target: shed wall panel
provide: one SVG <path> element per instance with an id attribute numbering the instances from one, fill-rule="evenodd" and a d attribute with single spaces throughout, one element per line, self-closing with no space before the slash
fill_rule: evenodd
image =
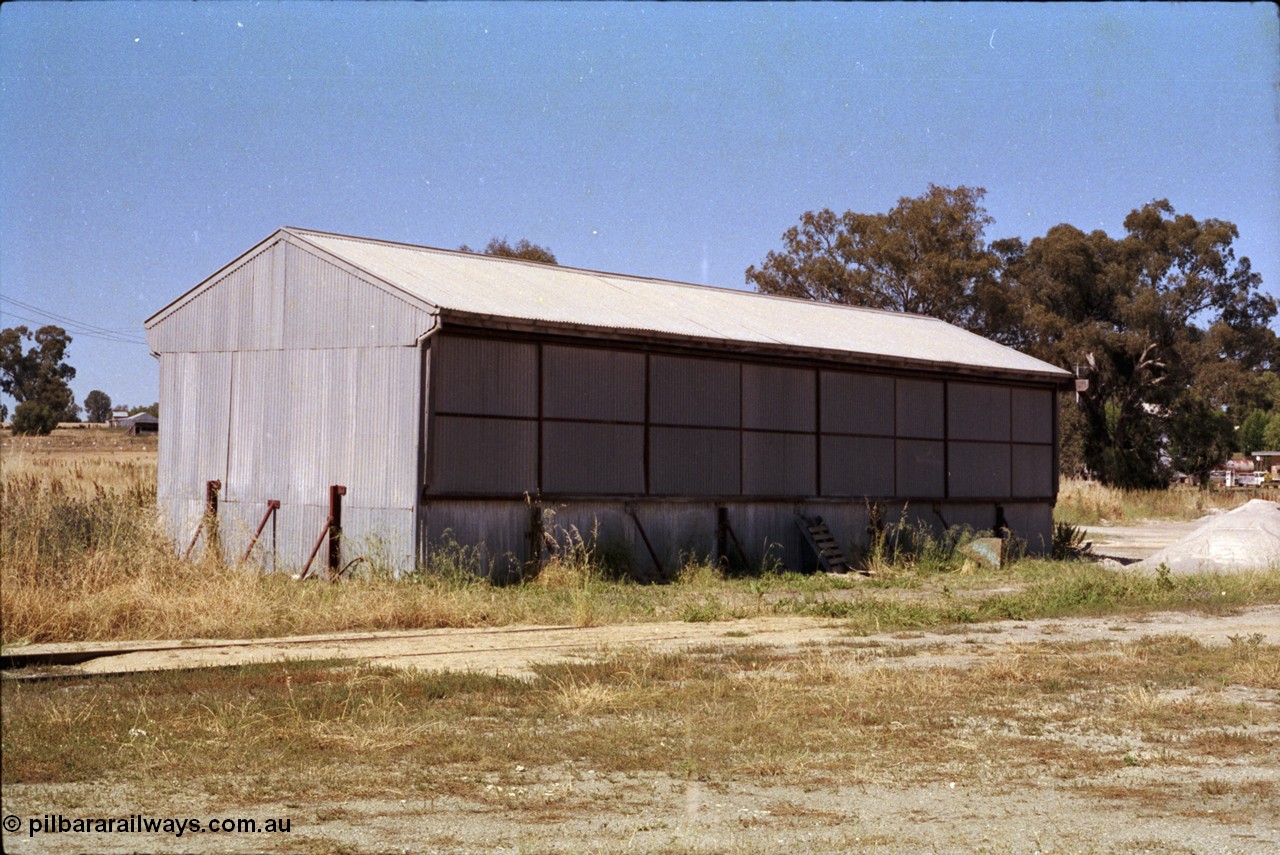
<path id="1" fill-rule="evenodd" d="M 172 395 L 161 409 L 161 419 L 158 493 L 162 496 L 203 500 L 206 480 L 226 481 L 228 469 L 227 446 L 232 353 L 175 353 L 162 357 L 162 374 L 169 372 L 168 393 Z"/>
<path id="2" fill-rule="evenodd" d="M 951 442 L 948 449 L 948 486 L 950 498 L 994 498 L 1010 496 L 1010 445 L 1002 443 Z"/>
<path id="3" fill-rule="evenodd" d="M 1017 497 L 1050 497 L 1053 493 L 1053 450 L 1051 445 L 1031 445 L 1013 444 L 1012 449 L 1012 486 L 1011 495 Z"/>
<path id="4" fill-rule="evenodd" d="M 429 487 L 435 492 L 517 494 L 537 491 L 538 428 L 535 421 L 467 417 L 437 416 L 433 422 L 432 474 Z"/>
<path id="5" fill-rule="evenodd" d="M 583 419 L 614 421 L 643 422 L 645 415 L 645 359 L 644 354 L 597 348 L 545 346 L 543 350 L 543 415 L 548 418 Z"/>
<path id="6" fill-rule="evenodd" d="M 543 491 L 550 493 L 589 494 L 643 494 L 645 485 L 643 464 L 644 454 L 644 430 L 643 426 L 560 422 L 546 421 L 543 427 Z"/>
<path id="7" fill-rule="evenodd" d="M 944 447 L 942 442 L 915 440 L 898 440 L 896 444 L 896 473 L 897 495 L 901 497 L 938 498 L 944 496 Z"/>
<path id="8" fill-rule="evenodd" d="M 942 382 L 897 378 L 896 383 L 896 435 L 902 437 L 942 439 L 944 432 L 943 386 Z"/>
<path id="9" fill-rule="evenodd" d="M 480 415 L 498 415 L 534 418 L 538 413 L 538 352 L 535 344 L 453 336 L 442 333 L 433 339 L 431 347 L 434 354 L 435 407 L 437 412 Z"/>
<path id="10" fill-rule="evenodd" d="M 868 437 L 848 437 L 823 435 L 821 439 L 822 447 L 822 493 L 827 496 L 893 496 L 895 488 L 894 463 L 894 440 L 890 438 Z"/>
<path id="11" fill-rule="evenodd" d="M 740 461 L 739 432 L 734 430 L 655 427 L 650 429 L 650 491 L 657 495 L 723 495 L 737 495 L 740 491 L 739 465 Z"/>
<path id="12" fill-rule="evenodd" d="M 1053 412 L 1055 401 L 1053 392 L 1047 390 L 1015 388 L 1012 392 L 1012 438 L 1013 442 L 1034 443 L 1053 443 Z"/>
<path id="13" fill-rule="evenodd" d="M 894 379 L 890 377 L 848 372 L 822 371 L 821 376 L 821 408 L 822 430 L 829 432 L 894 436 Z"/>
<path id="14" fill-rule="evenodd" d="M 716 427 L 738 427 L 740 414 L 740 364 L 731 361 L 653 355 L 650 360 L 650 417 L 653 423 L 662 424 Z"/>
<path id="15" fill-rule="evenodd" d="M 281 240 L 232 268 L 148 330 L 149 342 L 155 352 L 202 352 L 240 350 L 299 349 L 363 346 L 412 346 L 435 322 L 430 312 L 308 251 Z"/>
<path id="16" fill-rule="evenodd" d="M 947 402 L 949 439 L 1007 442 L 1010 436 L 1010 389 L 1006 387 L 979 384 L 951 382 L 948 386 Z"/>
<path id="17" fill-rule="evenodd" d="M 815 439 L 814 435 L 749 431 L 743 433 L 742 487 L 744 495 L 775 496 L 811 496 L 816 493 L 815 450 Z"/>
<path id="18" fill-rule="evenodd" d="M 744 364 L 742 368 L 742 396 L 743 426 L 748 429 L 810 431 L 815 430 L 815 373 L 811 370 L 752 364 Z"/>

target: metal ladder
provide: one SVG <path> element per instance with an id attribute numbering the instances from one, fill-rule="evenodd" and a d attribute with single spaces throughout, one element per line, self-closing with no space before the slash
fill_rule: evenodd
<path id="1" fill-rule="evenodd" d="M 829 573 L 847 573 L 852 571 L 852 567 L 824 521 L 819 515 L 811 518 L 796 513 L 797 523 L 806 541 L 816 556 L 820 567 Z"/>

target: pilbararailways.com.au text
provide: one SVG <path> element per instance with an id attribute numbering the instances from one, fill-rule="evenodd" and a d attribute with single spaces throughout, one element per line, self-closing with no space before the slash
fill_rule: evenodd
<path id="1" fill-rule="evenodd" d="M 4 831 L 17 834 L 24 826 L 28 837 L 61 833 L 139 834 L 150 833 L 164 833 L 179 838 L 188 833 L 291 833 L 292 818 L 257 819 L 238 817 L 223 817 L 203 819 L 189 818 L 157 817 L 135 814 L 122 817 L 70 817 L 60 814 L 45 814 L 40 816 L 23 818 L 13 815 L 6 816 L 3 821 Z"/>

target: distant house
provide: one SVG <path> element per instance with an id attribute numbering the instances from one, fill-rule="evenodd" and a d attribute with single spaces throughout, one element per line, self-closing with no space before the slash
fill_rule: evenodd
<path id="1" fill-rule="evenodd" d="M 117 426 L 127 428 L 127 435 L 136 435 L 146 433 L 159 433 L 160 419 L 144 411 L 120 420 Z"/>
<path id="2" fill-rule="evenodd" d="M 114 407 L 108 421 L 111 427 L 120 427 L 124 421 L 129 418 L 128 408 L 123 407 Z"/>

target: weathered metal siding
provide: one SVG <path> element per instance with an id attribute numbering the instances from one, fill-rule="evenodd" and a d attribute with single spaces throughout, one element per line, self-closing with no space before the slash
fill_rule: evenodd
<path id="1" fill-rule="evenodd" d="M 885 436 L 894 436 L 894 378 L 890 377 L 839 371 L 822 371 L 821 376 L 821 428 L 827 432 Z"/>
<path id="2" fill-rule="evenodd" d="M 895 494 L 894 468 L 894 442 L 893 438 L 832 436 L 824 435 L 821 440 L 822 478 L 822 494 L 827 496 L 874 497 L 891 496 Z"/>
<path id="3" fill-rule="evenodd" d="M 542 386 L 543 416 L 552 419 L 579 419 L 639 423 L 645 420 L 645 358 L 643 354 L 585 347 L 545 346 L 542 355 Z"/>
<path id="4" fill-rule="evenodd" d="M 148 340 L 153 353 L 389 346 L 411 346 L 435 324 L 432 314 L 415 298 L 397 296 L 362 279 L 336 263 L 319 257 L 316 252 L 281 238 L 212 279 L 148 324 Z"/>
<path id="5" fill-rule="evenodd" d="M 714 427 L 738 427 L 740 417 L 740 363 L 734 361 L 654 355 L 650 357 L 650 419 L 656 424 Z"/>
<path id="6" fill-rule="evenodd" d="M 896 436 L 941 439 L 944 435 L 944 425 L 945 409 L 943 405 L 943 384 L 939 382 L 898 378 L 896 382 Z"/>
<path id="7" fill-rule="evenodd" d="M 527 343 L 453 336 L 443 332 L 433 338 L 431 346 L 436 377 L 434 394 L 436 412 L 443 413 L 537 418 L 538 413 L 538 345 Z"/>
<path id="8" fill-rule="evenodd" d="M 1014 444 L 1012 448 L 1012 470 L 1011 495 L 1017 497 L 1047 497 L 1053 495 L 1054 458 L 1052 445 L 1028 445 Z"/>
<path id="9" fill-rule="evenodd" d="M 528 492 L 537 493 L 538 422 L 512 419 L 491 419 L 438 415 L 433 419 L 429 450 L 431 472 L 428 483 L 433 492 L 519 495 Z"/>
<path id="10" fill-rule="evenodd" d="M 947 421 L 948 438 L 952 440 L 973 440 L 1007 442 L 1010 437 L 1010 388 L 980 384 L 950 382 L 947 391 Z"/>
<path id="11" fill-rule="evenodd" d="M 416 418 L 410 431 L 394 413 L 404 391 L 417 383 L 415 339 L 433 323 L 430 315 L 371 287 L 308 253 L 278 242 L 244 258 L 149 329 L 151 348 L 161 354 L 162 425 L 158 486 L 160 504 L 175 540 L 185 545 L 203 513 L 205 481 L 222 481 L 219 530 L 229 555 L 238 555 L 259 521 L 269 497 L 284 501 L 273 529 L 279 567 L 300 566 L 324 521 L 329 483 L 348 484 L 346 531 L 352 543 L 383 531 L 401 553 L 411 554 L 415 480 Z M 388 341 L 411 346 L 364 351 L 306 349 Z M 363 418 L 336 420 L 334 414 L 362 413 Z M 385 509 L 388 519 L 372 519 Z M 259 546 L 254 558 L 268 554 Z"/>
<path id="12" fill-rule="evenodd" d="M 942 442 L 900 439 L 896 443 L 896 495 L 904 497 L 929 498 L 943 498 L 945 491 L 945 469 L 944 446 Z"/>
<path id="13" fill-rule="evenodd" d="M 745 364 L 742 369 L 742 393 L 743 427 L 747 429 L 809 431 L 815 430 L 816 403 L 815 373 L 811 370 L 752 364 Z M 744 472 L 744 481 L 748 479 Z"/>
<path id="14" fill-rule="evenodd" d="M 955 498 L 998 498 L 1011 496 L 1011 454 L 1009 445 L 1001 443 L 951 442 L 948 446 L 948 496 Z"/>
<path id="15" fill-rule="evenodd" d="M 809 434 L 748 431 L 743 434 L 742 482 L 744 495 L 773 496 L 812 496 L 817 494 L 815 437 Z"/>
<path id="16" fill-rule="evenodd" d="M 740 434 L 737 430 L 664 427 L 652 427 L 650 431 L 650 492 L 655 495 L 684 496 L 717 495 L 724 496 L 740 494 L 741 490 L 739 470 L 740 462 Z"/>
<path id="17" fill-rule="evenodd" d="M 749 565 L 780 565 L 787 569 L 813 568 L 815 561 L 804 542 L 796 521 L 796 504 L 791 501 L 676 501 L 656 499 L 639 502 L 587 498 L 570 504 L 547 505 L 545 533 L 565 543 L 573 530 L 589 538 L 596 531 L 595 554 L 613 567 L 644 575 L 658 572 L 637 525 L 637 519 L 657 555 L 661 569 L 668 577 L 685 563 L 715 554 L 718 510 L 722 506 Z M 519 572 L 533 557 L 530 551 L 531 508 L 517 499 L 448 499 L 431 499 L 423 506 L 421 535 L 429 561 L 432 552 L 450 564 L 459 557 L 470 558 L 480 571 L 501 577 Z M 941 533 L 947 526 L 963 525 L 990 532 L 997 520 L 997 502 L 909 504 L 889 501 L 879 505 L 883 520 L 890 525 L 903 521 Z M 839 544 L 852 554 L 868 545 L 868 508 L 865 502 L 817 499 L 805 504 L 805 512 L 823 517 Z M 1005 518 L 1034 553 L 1042 553 L 1052 544 L 1052 506 L 1050 502 L 1001 502 Z M 741 560 L 736 546 L 729 545 L 731 561 Z M 459 550 L 459 545 L 473 545 L 473 549 Z"/>
<path id="18" fill-rule="evenodd" d="M 1014 442 L 1051 444 L 1053 440 L 1053 426 L 1055 401 L 1053 393 L 1047 390 L 1015 388 L 1012 392 L 1012 438 Z"/>
<path id="19" fill-rule="evenodd" d="M 276 521 L 279 566 L 300 567 L 322 529 L 328 510 L 329 485 L 340 484 L 348 488 L 343 500 L 345 555 L 352 558 L 366 548 L 411 559 L 414 551 L 413 520 L 416 506 L 418 419 L 415 399 L 421 364 L 419 350 L 411 347 L 284 351 L 250 351 L 224 355 L 234 366 L 223 389 L 215 389 L 218 379 L 210 372 L 206 393 L 210 399 L 229 402 L 230 418 L 221 432 L 227 439 L 221 510 L 223 540 L 230 553 L 240 554 L 272 498 L 283 502 Z M 204 431 L 192 430 L 189 435 L 198 443 Z"/>
<path id="20" fill-rule="evenodd" d="M 604 424 L 546 421 L 543 427 L 543 489 L 550 493 L 594 495 L 629 495 L 642 494 L 645 488 L 644 465 L 644 427 L 639 425 Z"/>

